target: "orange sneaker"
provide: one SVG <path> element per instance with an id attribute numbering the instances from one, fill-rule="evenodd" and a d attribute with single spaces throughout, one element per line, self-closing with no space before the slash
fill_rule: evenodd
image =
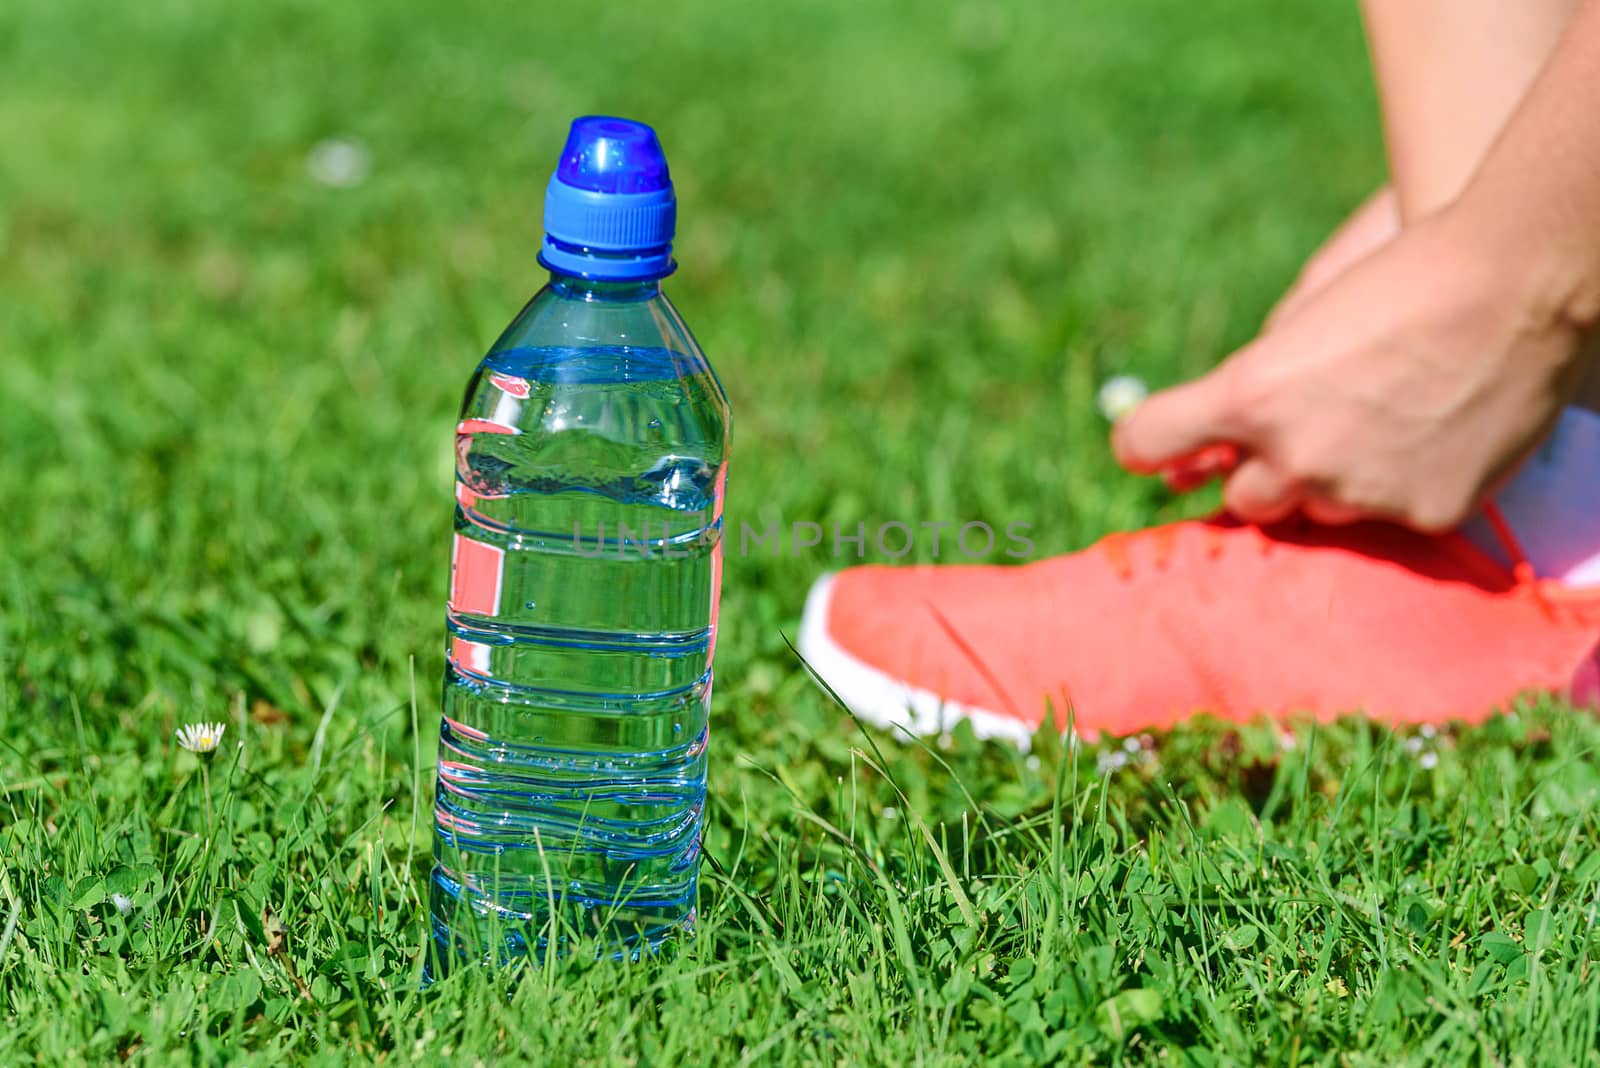
<path id="1" fill-rule="evenodd" d="M 821 578 L 808 597 L 798 645 L 802 655 L 853 711 L 867 722 L 930 735 L 966 718 L 979 736 L 1005 738 L 1025 746 L 1047 716 L 1086 735 L 1167 728 L 1199 712 L 1233 720 L 1301 715 L 1323 718 L 1358 712 L 1392 723 L 1477 722 L 1523 693 L 1551 693 L 1600 704 L 1600 587 L 1578 589 L 1535 577 L 1524 561 L 1510 571 L 1459 535 L 1429 537 L 1378 522 L 1335 528 L 1294 521 L 1265 529 L 1218 518 L 1108 537 L 1089 550 L 1020 566 L 862 566 Z M 1513 560 L 1523 560 L 1509 529 L 1495 512 L 1490 515 Z"/>

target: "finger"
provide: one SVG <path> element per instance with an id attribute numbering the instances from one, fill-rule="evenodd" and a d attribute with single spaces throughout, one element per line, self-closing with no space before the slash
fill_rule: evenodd
<path id="1" fill-rule="evenodd" d="M 1302 502 L 1302 493 L 1295 483 L 1279 475 L 1271 466 L 1259 459 L 1250 459 L 1239 467 L 1228 479 L 1224 489 L 1224 504 L 1226 509 L 1236 517 L 1246 522 L 1262 525 L 1272 524 L 1284 519 L 1296 511 Z"/>
<path id="2" fill-rule="evenodd" d="M 1154 394 L 1113 428 L 1113 447 L 1119 462 L 1126 468 L 1137 473 L 1152 473 L 1207 446 L 1239 440 L 1237 427 L 1230 418 L 1231 404 L 1223 373 L 1220 369 L 1195 381 Z"/>
<path id="3" fill-rule="evenodd" d="M 1329 526 L 1342 526 L 1361 521 L 1368 517 L 1361 511 L 1351 506 L 1324 498 L 1309 498 L 1302 503 L 1301 509 L 1308 518 L 1317 523 Z"/>

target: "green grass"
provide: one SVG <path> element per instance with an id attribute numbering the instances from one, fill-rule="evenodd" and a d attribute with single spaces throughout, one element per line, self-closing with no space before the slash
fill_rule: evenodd
<path id="1" fill-rule="evenodd" d="M 1071 551 L 1105 532 L 1204 510 L 1116 471 L 1092 397 L 1100 380 L 1130 370 L 1160 384 L 1196 371 L 1247 338 L 1304 253 L 1383 172 L 1358 25 L 1343 5 L 1147 0 L 892 5 L 872 0 L 755 5 L 709 0 L 652 5 L 200 3 L 13 0 L 0 11 L 0 886 L 0 1062 L 600 1064 L 1575 1063 L 1595 1050 L 1600 994 L 1588 976 L 1599 890 L 1594 722 L 1551 707 L 1431 741 L 1434 768 L 1401 737 L 1354 723 L 1300 733 L 1289 751 L 1272 731 L 1190 727 L 1122 769 L 1097 775 L 1097 753 L 1043 745 L 1034 761 L 956 735 L 929 749 L 862 732 L 808 680 L 785 643 L 823 553 L 728 560 L 699 937 L 638 965 L 570 960 L 508 979 L 472 970 L 418 993 L 450 508 L 450 438 L 458 391 L 483 348 L 531 291 L 542 185 L 571 114 L 618 110 L 663 129 L 682 199 L 681 270 L 670 288 L 722 374 L 736 413 L 730 524 L 947 519 L 1030 522 L 1040 552 Z M 308 181 L 305 155 L 324 137 L 359 138 L 371 152 L 371 178 L 347 190 Z M 203 717 L 230 723 L 225 749 L 207 770 L 173 744 L 174 727 Z"/>

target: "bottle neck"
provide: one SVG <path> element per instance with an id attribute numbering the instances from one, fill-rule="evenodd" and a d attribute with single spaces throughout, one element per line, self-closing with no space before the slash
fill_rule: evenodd
<path id="1" fill-rule="evenodd" d="M 648 300 L 661 296 L 660 278 L 624 281 L 603 281 L 583 278 L 558 271 L 551 271 L 549 287 L 557 295 L 565 299 L 589 302 L 635 302 Z"/>

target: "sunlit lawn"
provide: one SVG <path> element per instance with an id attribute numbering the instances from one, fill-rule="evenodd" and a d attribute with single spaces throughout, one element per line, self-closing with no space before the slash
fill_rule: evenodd
<path id="1" fill-rule="evenodd" d="M 719 645 L 709 825 L 698 938 L 636 965 L 569 960 L 513 978 L 469 970 L 419 994 L 450 510 L 450 435 L 460 388 L 481 351 L 542 278 L 533 260 L 544 181 L 572 114 L 620 111 L 661 128 L 681 197 L 680 271 L 670 289 L 720 371 L 736 410 L 729 527 L 932 520 L 1030 523 L 1038 553 L 1079 549 L 1103 532 L 1206 510 L 1116 471 L 1093 395 L 1112 373 L 1175 381 L 1244 342 L 1310 247 L 1383 173 L 1358 24 L 1344 6 L 1161 0 L 898 6 L 881 3 L 589 5 L 11 2 L 0 10 L 0 780 L 5 865 L 0 887 L 0 1062 L 813 1063 L 1574 1063 L 1594 1049 L 1600 995 L 1587 976 L 1598 885 L 1592 721 L 1552 707 L 1425 740 L 1349 724 L 1293 734 L 1198 725 L 1119 758 L 1042 739 L 1030 758 L 955 734 L 924 748 L 858 729 L 801 671 L 786 641 L 829 548 L 729 556 Z M 207 776 L 172 732 L 199 718 L 229 724 Z"/>

